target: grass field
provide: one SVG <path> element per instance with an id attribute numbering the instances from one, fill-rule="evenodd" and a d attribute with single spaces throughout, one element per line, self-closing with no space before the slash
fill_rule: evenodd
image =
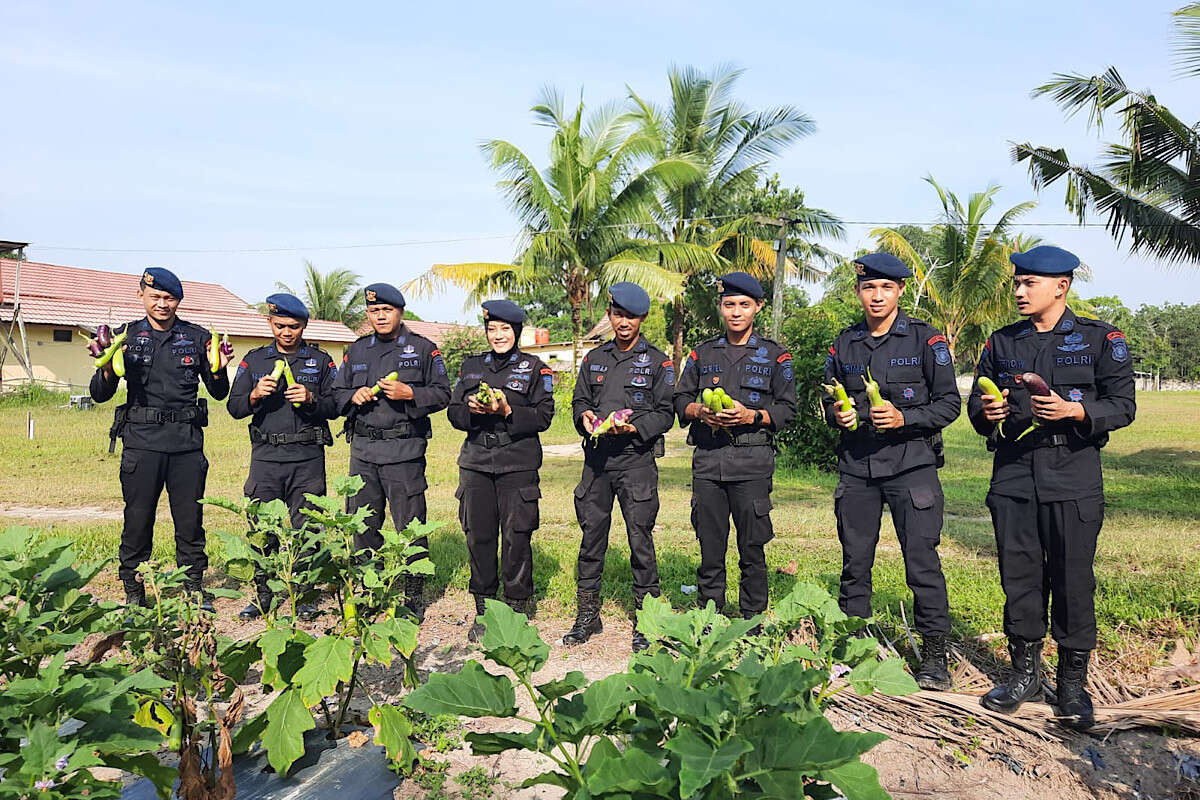
<path id="1" fill-rule="evenodd" d="M 1139 417 L 1131 428 L 1117 432 L 1105 451 L 1107 513 L 1097 558 L 1098 608 L 1103 646 L 1120 652 L 1134 644 L 1148 656 L 1180 635 L 1193 643 L 1200 625 L 1200 413 L 1200 393 L 1145 393 L 1139 397 Z M 90 558 L 114 558 L 121 524 L 110 516 L 119 509 L 118 456 L 106 453 L 110 406 L 87 412 L 41 406 L 30 409 L 0 406 L 0 508 L 4 524 L 24 524 L 75 537 L 81 553 Z M 990 524 L 984 502 L 991 462 L 980 440 L 961 417 L 946 433 L 947 467 L 940 472 L 948 501 L 942 548 L 956 636 L 969 637 L 1000 630 L 1002 601 Z M 772 599 L 783 595 L 796 579 L 814 580 L 835 591 L 841 562 L 832 513 L 834 475 L 805 470 L 780 471 L 776 477 L 774 522 L 777 538 L 767 547 Z M 578 540 L 572 493 L 580 475 L 580 458 L 548 457 L 542 469 L 541 527 L 534 539 L 535 573 L 541 612 L 567 616 L 574 612 L 574 562 Z M 660 466 L 661 511 L 656 542 L 664 592 L 677 606 L 690 602 L 680 586 L 694 583 L 699 550 L 689 520 L 690 453 L 679 431 L 673 431 Z M 436 591 L 465 592 L 468 574 L 465 544 L 457 524 L 455 459 L 462 436 L 437 415 L 428 466 L 430 519 L 445 524 L 432 538 Z M 239 497 L 248 467 L 249 447 L 244 423 L 233 421 L 214 403 L 206 449 L 210 462 L 209 495 Z M 886 621 L 898 619 L 901 602 L 913 616 L 898 546 L 886 518 L 875 569 L 875 612 Z M 615 520 L 605 577 L 605 598 L 628 605 L 631 578 L 622 524 Z M 12 513 L 12 506 L 58 508 L 97 507 L 108 514 L 69 522 L 36 512 Z M 173 561 L 171 529 L 165 499 L 160 511 L 155 557 Z M 567 420 L 559 418 L 543 440 L 547 445 L 578 442 Z M 327 452 L 330 476 L 346 470 L 348 447 L 341 439 Z M 237 529 L 235 517 L 212 509 L 206 513 L 207 529 Z M 730 546 L 730 599 L 736 601 L 736 549 Z M 25 435 L 27 410 L 33 411 L 38 438 L 30 442 Z M 777 571 L 794 558 L 800 566 L 795 578 Z M 222 555 L 210 537 L 210 556 L 219 570 Z"/>

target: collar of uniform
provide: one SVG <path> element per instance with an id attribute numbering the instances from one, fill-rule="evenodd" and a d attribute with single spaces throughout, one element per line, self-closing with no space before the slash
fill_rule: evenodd
<path id="1" fill-rule="evenodd" d="M 1015 333 L 1013 338 L 1023 338 L 1034 333 L 1035 329 L 1033 324 L 1028 318 L 1022 321 L 1019 329 Z"/>
<path id="2" fill-rule="evenodd" d="M 1053 330 L 1057 334 L 1067 334 L 1075 330 L 1077 317 L 1071 309 L 1067 306 Z"/>
<path id="3" fill-rule="evenodd" d="M 908 335 L 911 331 L 911 318 L 907 316 L 903 310 L 898 310 L 897 316 L 888 332 L 891 335 Z"/>
<path id="4" fill-rule="evenodd" d="M 367 346 L 372 348 L 378 344 L 393 344 L 404 345 L 406 340 L 405 338 L 406 328 L 402 325 L 396 337 L 390 340 L 382 340 L 377 334 L 372 333 Z"/>
<path id="5" fill-rule="evenodd" d="M 856 341 L 864 339 L 867 335 L 866 323 L 864 322 L 857 323 L 851 328 L 852 332 L 852 339 Z"/>
<path id="6" fill-rule="evenodd" d="M 614 339 L 609 342 L 610 348 L 614 358 L 618 361 L 622 361 L 636 354 L 645 353 L 648 349 L 648 343 L 643 334 L 639 334 L 639 338 L 629 350 L 622 351 L 617 345 Z"/>
<path id="7" fill-rule="evenodd" d="M 742 347 L 755 347 L 759 346 L 760 338 L 758 334 L 753 331 L 752 330 L 750 336 Z M 714 344 L 718 347 L 737 346 L 739 345 L 730 345 L 727 339 L 726 335 L 721 335 Z"/>
<path id="8" fill-rule="evenodd" d="M 273 341 L 266 346 L 266 356 L 271 357 L 279 355 L 278 349 L 274 341 Z"/>

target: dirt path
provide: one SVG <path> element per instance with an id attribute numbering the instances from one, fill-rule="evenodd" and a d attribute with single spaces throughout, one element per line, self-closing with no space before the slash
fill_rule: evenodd
<path id="1" fill-rule="evenodd" d="M 35 519 L 39 521 L 77 521 L 100 520 L 122 520 L 124 510 L 120 507 L 105 508 L 94 506 L 60 507 L 30 506 L 0 503 L 0 517 L 8 517 L 26 519 Z"/>

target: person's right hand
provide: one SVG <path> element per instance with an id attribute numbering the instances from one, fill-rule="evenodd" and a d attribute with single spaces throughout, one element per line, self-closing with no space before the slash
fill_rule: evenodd
<path id="1" fill-rule="evenodd" d="M 998 422 L 1003 420 L 1010 414 L 1010 410 L 1007 400 L 1009 393 L 1008 389 L 1002 390 L 1002 396 L 998 398 L 993 395 L 981 395 L 983 413 L 986 420 L 993 422 Z"/>
<path id="2" fill-rule="evenodd" d="M 364 405 L 377 399 L 376 395 L 372 393 L 372 387 L 359 387 L 351 398 L 351 403 L 358 406 Z"/>
<path id="3" fill-rule="evenodd" d="M 271 395 L 277 390 L 278 386 L 277 380 L 268 374 L 259 379 L 251 393 L 250 399 L 253 403 L 266 398 Z"/>
<path id="4" fill-rule="evenodd" d="M 858 413 L 855 407 L 855 402 L 853 398 L 848 398 L 847 408 L 844 410 L 835 410 L 835 420 L 839 427 L 850 429 L 855 423 L 858 417 Z"/>

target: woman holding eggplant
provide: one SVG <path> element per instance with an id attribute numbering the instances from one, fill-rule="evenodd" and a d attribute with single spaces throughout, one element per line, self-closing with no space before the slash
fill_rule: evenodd
<path id="1" fill-rule="evenodd" d="M 539 523 L 539 477 L 542 455 L 539 433 L 549 428 L 554 414 L 553 373 L 539 358 L 519 351 L 519 340 L 526 313 L 509 300 L 491 300 L 482 304 L 485 332 L 491 350 L 464 360 L 446 413 L 452 426 L 467 433 L 458 458 L 460 482 L 456 495 L 459 501 L 459 518 L 467 539 L 471 575 L 469 589 L 474 598 L 477 615 L 483 615 L 487 598 L 495 598 L 503 581 L 505 601 L 516 611 L 532 616 L 534 584 L 531 538 Z M 470 630 L 469 639 L 477 642 L 483 626 L 477 621 Z"/>

